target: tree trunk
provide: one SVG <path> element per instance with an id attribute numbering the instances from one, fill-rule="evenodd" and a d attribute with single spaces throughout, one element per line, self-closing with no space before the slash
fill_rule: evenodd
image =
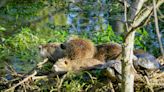
<path id="1" fill-rule="evenodd" d="M 130 11 L 128 12 L 130 16 L 129 15 L 129 19 L 127 19 L 126 12 L 125 13 L 126 31 L 127 29 L 128 34 L 125 40 L 123 48 L 123 54 L 122 71 L 122 90 L 120 91 L 125 92 L 133 92 L 134 90 L 134 86 L 133 88 L 134 82 L 134 74 L 135 70 L 134 70 L 132 62 L 133 54 L 133 50 L 134 42 L 135 32 L 134 28 L 138 28 L 141 23 L 145 21 L 144 20 L 148 18 L 149 14 L 150 15 L 153 8 L 151 4 L 150 3 L 149 8 L 146 8 L 145 12 L 140 12 L 143 5 L 146 1 L 149 1 L 147 0 L 132 0 L 130 1 L 135 1 L 131 3 L 130 7 Z M 158 7 L 164 3 L 164 0 L 158 0 L 156 8 L 157 7 Z M 128 25 L 127 20 L 133 20 L 130 25 Z M 126 0 L 124 0 L 125 8 L 125 12 L 126 10 Z M 139 13 L 141 14 L 138 14 Z"/>
<path id="2" fill-rule="evenodd" d="M 133 56 L 134 40 L 135 35 L 135 31 L 131 32 L 126 38 L 125 36 L 125 40 L 123 48 L 123 55 L 122 70 L 122 92 L 133 92 L 134 90 L 134 73 L 135 71 L 133 67 L 133 61 L 132 63 Z M 126 0 L 124 0 L 125 12 L 124 17 L 125 15 L 125 19 L 126 27 L 127 32 L 131 31 L 133 26 L 132 26 L 135 22 L 134 18 L 135 20 L 135 17 L 142 7 L 145 1 L 146 0 L 137 0 L 133 2 L 132 1 L 131 7 L 129 13 L 129 19 L 127 19 L 127 15 L 126 17 L 127 13 L 126 4 L 127 4 Z M 128 25 L 127 20 L 131 20 L 133 20 L 131 25 Z"/>
<path id="3" fill-rule="evenodd" d="M 122 92 L 133 92 L 134 90 L 133 91 L 134 79 L 134 72 L 132 59 L 133 57 L 133 49 L 134 45 L 133 47 L 134 43 L 135 31 L 133 32 L 126 38 L 125 43 L 123 47 L 124 47 L 123 50 L 123 57 L 124 59 L 122 65 Z"/>

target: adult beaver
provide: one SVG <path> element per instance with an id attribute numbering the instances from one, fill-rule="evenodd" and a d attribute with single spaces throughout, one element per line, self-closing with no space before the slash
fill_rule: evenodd
<path id="1" fill-rule="evenodd" d="M 48 58 L 52 63 L 54 63 L 59 59 L 65 57 L 72 60 L 79 59 L 92 58 L 94 56 L 95 52 L 95 47 L 92 41 L 85 39 L 77 37 L 70 37 L 68 40 L 61 44 L 62 43 L 52 43 L 44 44 L 39 46 L 40 55 L 44 58 Z"/>
<path id="2" fill-rule="evenodd" d="M 79 59 L 92 58 L 94 56 L 95 52 L 95 47 L 92 41 L 90 40 L 77 37 L 70 37 L 67 41 L 62 44 L 61 43 L 61 47 L 66 55 L 66 57 L 72 60 Z"/>

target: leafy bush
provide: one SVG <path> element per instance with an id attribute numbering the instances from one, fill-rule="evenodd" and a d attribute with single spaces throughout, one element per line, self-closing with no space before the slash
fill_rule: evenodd
<path id="1" fill-rule="evenodd" d="M 112 28 L 109 24 L 107 30 L 97 31 L 84 32 L 81 34 L 79 35 L 85 38 L 91 39 L 95 44 L 107 43 L 112 42 L 122 43 L 123 39 L 123 37 L 122 36 L 118 34 L 117 36 L 112 29 Z"/>

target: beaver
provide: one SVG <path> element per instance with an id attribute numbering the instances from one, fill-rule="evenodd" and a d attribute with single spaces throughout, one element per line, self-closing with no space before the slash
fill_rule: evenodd
<path id="1" fill-rule="evenodd" d="M 70 37 L 67 41 L 62 44 L 61 43 L 61 47 L 66 55 L 66 57 L 72 60 L 79 59 L 92 58 L 94 56 L 95 52 L 95 47 L 92 41 L 90 40 L 77 37 Z"/>
<path id="2" fill-rule="evenodd" d="M 102 65 L 105 63 L 103 62 L 102 62 L 96 59 L 91 58 L 81 59 L 72 60 L 67 58 L 61 58 L 63 59 L 59 59 L 54 65 L 53 64 L 52 71 L 56 73 L 61 73 L 70 71 L 74 71 L 87 70 L 97 68 L 101 68 L 101 64 Z"/>
<path id="3" fill-rule="evenodd" d="M 94 58 L 99 60 L 102 61 L 110 60 L 114 60 L 121 54 L 122 50 L 122 48 L 120 44 L 116 43 L 107 43 L 105 44 L 101 44 L 96 46 L 96 54 L 95 52 Z"/>
<path id="4" fill-rule="evenodd" d="M 67 58 L 72 60 L 79 59 L 92 58 L 94 55 L 95 51 L 95 47 L 92 41 L 85 39 L 84 39 L 77 37 L 70 37 L 68 40 L 63 43 L 50 43 L 42 45 L 39 46 L 40 53 L 41 57 L 46 58 L 47 58 L 53 63 L 54 63 L 59 59 L 64 57 L 68 57 Z"/>
<path id="5" fill-rule="evenodd" d="M 61 44 L 59 43 L 47 43 L 49 44 L 44 44 L 39 46 L 40 56 L 45 59 L 46 58 L 48 58 L 50 62 L 55 63 L 59 58 L 63 58 L 65 55 L 63 52 L 63 51 L 60 47 Z"/>

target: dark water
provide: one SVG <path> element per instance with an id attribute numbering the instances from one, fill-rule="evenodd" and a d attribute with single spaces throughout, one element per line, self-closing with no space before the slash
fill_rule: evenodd
<path id="1" fill-rule="evenodd" d="M 12 56 L 11 61 L 7 62 L 7 66 L 8 65 L 15 71 L 19 74 L 26 73 L 27 73 L 34 67 L 35 67 L 37 62 L 35 61 L 23 61 L 21 60 L 17 57 L 13 57 Z M 0 73 L 1 71 L 1 76 L 5 76 L 8 80 L 11 80 L 13 78 L 11 74 L 10 68 L 7 68 L 5 61 L 4 63 L 1 63 L 1 69 Z"/>

